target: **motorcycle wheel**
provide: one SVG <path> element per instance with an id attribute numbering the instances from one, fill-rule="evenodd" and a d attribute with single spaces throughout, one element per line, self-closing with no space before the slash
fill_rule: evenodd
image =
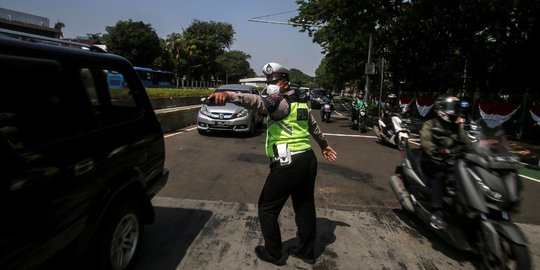
<path id="1" fill-rule="evenodd" d="M 330 115 L 329 113 L 326 117 L 326 122 L 329 123 L 330 121 Z"/>
<path id="2" fill-rule="evenodd" d="M 409 141 L 405 138 L 403 139 L 398 139 L 397 142 L 397 147 L 399 151 L 403 151 L 404 150 L 406 145 L 408 142 Z"/>
<path id="3" fill-rule="evenodd" d="M 377 125 L 375 125 L 374 124 L 373 129 L 377 137 L 377 142 L 382 143 L 383 143 L 380 133 L 381 132 Z"/>
<path id="4" fill-rule="evenodd" d="M 526 246 L 516 244 L 501 236 L 500 241 L 501 248 L 503 253 L 503 261 L 501 261 L 497 258 L 486 248 L 480 248 L 480 257 L 482 265 L 482 269 L 489 270 L 504 270 L 508 269 L 515 270 L 531 270 L 531 260 L 529 248 Z"/>

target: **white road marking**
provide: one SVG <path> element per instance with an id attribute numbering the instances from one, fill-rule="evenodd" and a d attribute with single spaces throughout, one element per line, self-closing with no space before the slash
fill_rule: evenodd
<path id="1" fill-rule="evenodd" d="M 345 134 L 341 134 L 327 133 L 323 133 L 324 136 L 329 136 L 346 137 L 351 137 L 368 138 L 372 138 L 376 139 L 377 138 L 376 136 L 366 135 L 361 135 Z"/>
<path id="2" fill-rule="evenodd" d="M 520 177 L 530 180 L 538 182 L 540 182 L 540 180 L 538 179 L 537 179 L 523 175 L 519 174 Z"/>
<path id="3" fill-rule="evenodd" d="M 165 135 L 164 134 L 164 138 L 166 138 L 182 134 L 186 132 L 187 132 L 197 129 L 197 127 L 191 127 L 193 128 L 189 128 L 178 132 L 172 133 Z"/>
<path id="4" fill-rule="evenodd" d="M 324 133 L 322 134 L 325 136 L 329 136 L 346 137 L 367 138 L 376 139 L 377 137 L 378 136 L 364 135 L 344 134 Z M 192 131 L 197 129 L 197 127 L 191 127 L 193 128 L 188 128 L 181 131 L 165 135 L 164 138 L 167 138 L 185 133 L 186 132 Z M 530 180 L 535 181 L 540 183 L 540 180 L 534 178 L 519 174 L 520 177 Z M 421 145 L 416 141 L 420 141 L 417 139 L 410 139 L 409 142 L 414 144 L 417 145 Z"/>

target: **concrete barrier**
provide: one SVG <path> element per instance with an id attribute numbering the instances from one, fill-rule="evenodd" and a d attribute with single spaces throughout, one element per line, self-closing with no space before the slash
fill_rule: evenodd
<path id="1" fill-rule="evenodd" d="M 164 133 L 176 130 L 196 123 L 197 114 L 202 105 L 194 105 L 192 106 L 178 107 L 161 109 L 155 110 L 155 113 Z"/>

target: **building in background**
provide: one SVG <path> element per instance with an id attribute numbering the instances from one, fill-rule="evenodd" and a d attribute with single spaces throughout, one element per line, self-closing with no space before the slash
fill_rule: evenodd
<path id="1" fill-rule="evenodd" d="M 264 77 L 256 77 L 254 78 L 247 78 L 241 79 L 239 80 L 240 84 L 256 86 L 262 88 L 264 88 L 266 85 L 266 78 Z"/>
<path id="2" fill-rule="evenodd" d="M 55 38 L 59 38 L 62 36 L 62 32 L 58 29 L 51 28 L 49 19 L 45 17 L 30 14 L 3 8 L 0 8 L 0 28 L 27 33 L 44 36 Z"/>

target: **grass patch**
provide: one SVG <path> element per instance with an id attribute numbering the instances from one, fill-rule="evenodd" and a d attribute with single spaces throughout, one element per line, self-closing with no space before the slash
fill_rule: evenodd
<path id="1" fill-rule="evenodd" d="M 207 96 L 211 94 L 214 89 L 187 89 L 167 88 L 146 88 L 149 97 L 152 98 L 175 97 L 181 97 L 202 96 Z"/>
<path id="2" fill-rule="evenodd" d="M 188 89 L 166 88 L 146 88 L 147 93 L 150 98 L 158 98 L 181 97 L 191 97 L 195 96 L 196 97 L 203 96 L 205 97 L 211 94 L 214 89 L 213 88 L 205 89 Z M 123 99 L 128 97 L 128 89 L 125 88 L 121 89 L 114 89 L 111 93 L 111 97 L 115 99 Z"/>
<path id="3" fill-rule="evenodd" d="M 536 170 L 525 167 L 523 167 L 518 170 L 518 173 L 526 176 L 540 180 L 540 170 Z"/>

